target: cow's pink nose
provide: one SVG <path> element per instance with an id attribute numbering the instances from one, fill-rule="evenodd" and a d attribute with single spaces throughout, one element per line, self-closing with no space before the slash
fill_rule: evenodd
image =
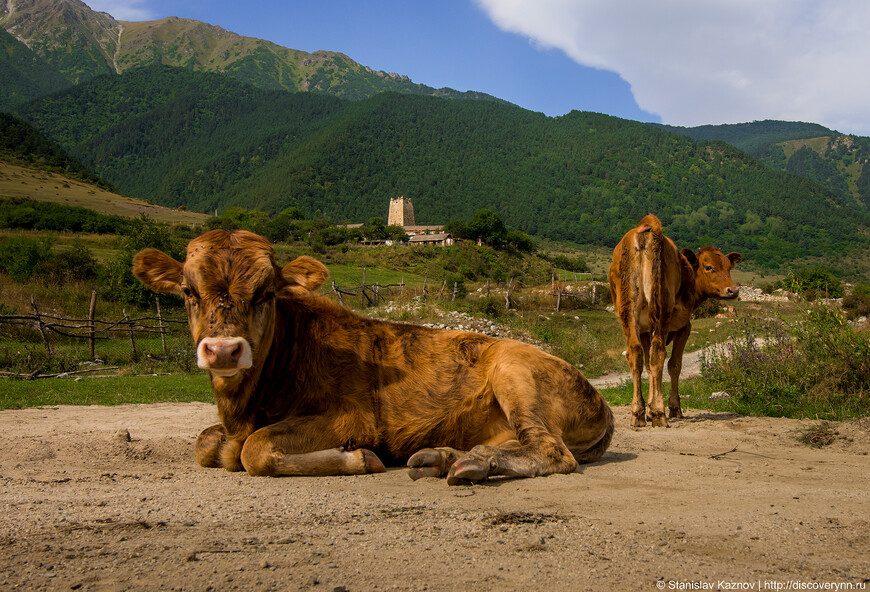
<path id="1" fill-rule="evenodd" d="M 206 344 L 204 350 L 205 356 L 210 365 L 215 366 L 225 366 L 229 362 L 235 365 L 241 356 L 242 348 L 240 344 L 233 343 L 229 344 Z"/>
<path id="2" fill-rule="evenodd" d="M 238 370 L 250 367 L 252 363 L 251 347 L 245 339 L 238 337 L 234 338 L 206 338 L 201 341 L 197 353 L 197 364 L 200 368 L 212 370 Z"/>

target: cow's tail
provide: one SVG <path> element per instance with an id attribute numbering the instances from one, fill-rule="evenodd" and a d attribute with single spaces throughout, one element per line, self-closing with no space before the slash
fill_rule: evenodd
<path id="1" fill-rule="evenodd" d="M 648 302 L 649 324 L 652 333 L 651 337 L 655 337 L 658 332 L 662 315 L 662 303 L 661 299 L 662 277 L 661 263 L 662 261 L 663 237 L 661 221 L 654 215 L 649 213 L 640 223 L 636 231 L 635 246 L 642 258 L 643 280 L 643 289 L 646 293 Z"/>
<path id="2" fill-rule="evenodd" d="M 604 408 L 606 411 L 606 426 L 600 438 L 590 447 L 583 451 L 572 450 L 573 455 L 579 464 L 586 464 L 598 461 L 604 454 L 610 445 L 615 428 L 615 423 L 612 411 L 608 405 L 604 402 Z"/>

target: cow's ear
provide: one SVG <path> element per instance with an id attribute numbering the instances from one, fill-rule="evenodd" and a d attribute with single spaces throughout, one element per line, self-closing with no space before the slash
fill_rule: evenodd
<path id="1" fill-rule="evenodd" d="M 300 256 L 283 267 L 281 274 L 284 280 L 288 283 L 291 290 L 296 291 L 294 288 L 301 288 L 309 292 L 318 290 L 329 276 L 327 268 L 322 263 L 308 256 Z"/>
<path id="2" fill-rule="evenodd" d="M 154 291 L 181 294 L 182 269 L 184 265 L 157 249 L 149 248 L 141 251 L 133 257 L 133 273 L 145 286 Z"/>
<path id="3" fill-rule="evenodd" d="M 735 252 L 731 252 L 726 256 L 731 262 L 731 266 L 732 268 L 742 261 L 742 254 Z"/>
<path id="4" fill-rule="evenodd" d="M 684 248 L 681 252 L 682 254 L 687 260 L 694 270 L 697 270 L 699 266 L 699 261 L 696 254 L 690 249 Z"/>

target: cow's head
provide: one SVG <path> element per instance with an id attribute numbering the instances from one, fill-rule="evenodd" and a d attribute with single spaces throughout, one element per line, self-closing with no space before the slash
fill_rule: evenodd
<path id="1" fill-rule="evenodd" d="M 268 240 L 250 232 L 213 230 L 195 239 L 188 244 L 186 261 L 182 264 L 157 249 L 144 249 L 133 258 L 133 271 L 137 278 L 152 290 L 184 296 L 192 336 L 196 346 L 198 367 L 209 370 L 213 376 L 231 377 L 265 359 L 274 334 L 277 298 L 299 297 L 319 288 L 328 276 L 327 268 L 310 257 L 300 257 L 280 269 L 275 262 L 273 249 Z"/>
<path id="2" fill-rule="evenodd" d="M 742 258 L 741 253 L 733 252 L 725 256 L 718 247 L 702 247 L 697 254 L 689 249 L 683 249 L 682 254 L 694 270 L 696 297 L 701 300 L 708 298 L 733 299 L 739 295 L 739 286 L 732 280 L 730 272 Z"/>

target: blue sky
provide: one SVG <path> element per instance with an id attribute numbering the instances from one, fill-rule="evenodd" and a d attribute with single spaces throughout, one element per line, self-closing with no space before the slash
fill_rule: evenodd
<path id="1" fill-rule="evenodd" d="M 400 73 L 429 86 L 482 91 L 554 117 L 575 109 L 599 112 L 634 120 L 686 125 L 733 123 L 765 119 L 816 122 L 844 132 L 870 135 L 870 34 L 870 4 L 864 0 L 729 0 L 723 3 L 700 0 L 317 0 L 267 0 L 243 2 L 224 0 L 85 0 L 90 7 L 108 12 L 119 20 L 152 20 L 173 15 L 203 21 L 243 35 L 266 39 L 293 49 L 338 51 L 373 69 Z"/>

